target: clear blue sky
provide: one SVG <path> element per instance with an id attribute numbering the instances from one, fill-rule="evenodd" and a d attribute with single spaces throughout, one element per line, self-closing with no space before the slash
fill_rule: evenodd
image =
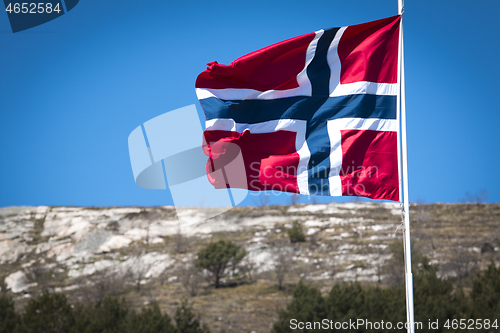
<path id="1" fill-rule="evenodd" d="M 166 205 L 172 202 L 168 191 L 142 189 L 135 185 L 128 155 L 127 138 L 131 131 L 144 122 L 165 112 L 195 103 L 199 107 L 194 88 L 195 79 L 211 60 L 226 64 L 240 56 L 273 43 L 320 29 L 362 23 L 397 14 L 397 0 L 319 1 L 255 1 L 235 2 L 82 0 L 74 9 L 56 20 L 23 32 L 12 34 L 5 11 L 0 16 L 0 206 L 19 205 L 82 205 L 86 206 L 135 205 Z M 404 19 L 407 92 L 410 201 L 441 202 L 460 202 L 467 192 L 474 193 L 484 189 L 489 193 L 488 202 L 500 202 L 500 131 L 496 128 L 500 123 L 500 49 L 499 0 L 463 1 L 407 0 Z M 278 203 L 285 199 L 276 198 L 270 201 Z"/>

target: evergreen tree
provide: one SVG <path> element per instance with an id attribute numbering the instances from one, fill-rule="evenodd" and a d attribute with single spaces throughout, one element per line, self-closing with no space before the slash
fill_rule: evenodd
<path id="1" fill-rule="evenodd" d="M 473 288 L 471 293 L 472 303 L 472 317 L 475 319 L 489 319 L 491 320 L 498 319 L 497 323 L 500 327 L 500 267 L 495 266 L 494 262 L 491 262 L 487 269 L 477 275 L 473 283 Z M 495 330 L 491 328 L 490 332 L 500 332 L 500 329 Z"/>
<path id="2" fill-rule="evenodd" d="M 398 305 L 394 304 L 395 295 L 398 294 L 396 288 L 388 289 L 385 290 L 378 287 L 367 286 L 363 287 L 358 281 L 353 283 L 347 283 L 337 284 L 333 286 L 326 300 L 328 316 L 328 319 L 337 322 L 344 322 L 355 321 L 360 318 L 370 322 L 391 321 L 400 321 L 404 319 L 404 298 L 402 298 Z M 379 331 L 381 330 L 369 329 L 366 332 Z M 404 297 L 404 294 L 399 295 Z"/>
<path id="3" fill-rule="evenodd" d="M 175 327 L 172 323 L 170 317 L 166 314 L 162 314 L 159 307 L 157 303 L 154 303 L 152 306 L 142 309 L 140 313 L 129 312 L 127 323 L 127 333 L 178 333 Z"/>
<path id="4" fill-rule="evenodd" d="M 62 294 L 46 292 L 37 298 L 30 300 L 22 317 L 21 325 L 18 325 L 17 332 L 28 333 L 66 333 L 71 331 L 75 322 L 74 314 L 70 304 L 68 304 L 66 296 Z"/>
<path id="5" fill-rule="evenodd" d="M 102 333 L 123 333 L 127 317 L 129 313 L 129 308 L 124 299 L 125 298 L 119 299 L 111 297 L 106 297 L 103 301 L 101 305 L 96 308 L 96 315 L 95 320 L 91 326 L 92 327 L 97 330 L 102 330 Z"/>
<path id="6" fill-rule="evenodd" d="M 420 267 L 416 271 L 414 275 L 414 301 L 415 321 L 427 325 L 429 320 L 434 321 L 439 320 L 440 326 L 438 330 L 433 330 L 434 333 L 442 332 L 445 330 L 442 325 L 449 319 L 463 319 L 466 314 L 461 312 L 463 299 L 461 294 L 454 295 L 453 286 L 451 282 L 437 277 L 437 267 L 429 265 L 428 261 L 425 259 Z"/>
<path id="7" fill-rule="evenodd" d="M 12 333 L 15 329 L 19 322 L 20 317 L 16 314 L 12 298 L 2 294 L 0 297 L 0 333 Z"/>
<path id="8" fill-rule="evenodd" d="M 204 325 L 200 325 L 199 319 L 193 311 L 192 307 L 188 305 L 187 300 L 183 300 L 181 306 L 177 308 L 174 317 L 176 323 L 177 329 L 176 333 L 209 333 L 208 328 Z"/>
<path id="9" fill-rule="evenodd" d="M 320 322 L 326 318 L 326 309 L 325 302 L 319 290 L 309 285 L 303 284 L 302 279 L 294 289 L 292 301 L 288 304 L 286 310 L 280 309 L 278 311 L 279 320 L 273 324 L 273 332 L 275 333 L 294 332 L 291 328 L 291 319 L 295 319 L 299 322 Z M 324 330 L 309 330 L 305 329 L 304 332 L 324 332 Z"/>
<path id="10" fill-rule="evenodd" d="M 217 242 L 212 242 L 198 252 L 198 257 L 195 262 L 195 266 L 206 269 L 213 274 L 215 288 L 220 287 L 220 279 L 225 276 L 225 271 L 229 264 L 232 264 L 234 268 L 242 259 L 246 255 L 246 251 L 239 246 L 236 245 L 230 241 L 225 241 L 221 240 Z"/>
<path id="11" fill-rule="evenodd" d="M 72 333 L 99 333 L 101 332 L 93 323 L 96 319 L 98 313 L 95 307 L 95 305 L 91 305 L 77 304 L 74 309 L 75 323 L 71 332 Z"/>
<path id="12" fill-rule="evenodd" d="M 129 333 L 127 320 L 130 313 L 129 308 L 124 299 L 117 299 L 109 296 L 105 297 L 100 305 L 93 305 L 81 306 L 75 311 L 76 321 L 73 332 L 78 333 Z"/>
<path id="13" fill-rule="evenodd" d="M 301 224 L 297 221 L 293 221 L 292 228 L 287 231 L 291 243 L 301 242 L 305 242 L 306 238 L 303 232 Z"/>

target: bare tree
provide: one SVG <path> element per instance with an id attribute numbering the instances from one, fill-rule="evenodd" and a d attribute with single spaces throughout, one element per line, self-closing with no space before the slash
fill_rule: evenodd
<path id="1" fill-rule="evenodd" d="M 461 249 L 456 252 L 453 258 L 447 263 L 442 267 L 446 271 L 453 272 L 457 278 L 459 283 L 462 284 L 463 280 L 473 275 L 477 272 L 478 268 L 478 259 L 476 255 L 470 252 L 465 249 Z"/>
<path id="2" fill-rule="evenodd" d="M 404 247 L 402 241 L 396 241 L 388 245 L 389 249 L 392 255 L 392 258 L 386 261 L 386 264 L 383 268 L 384 274 L 385 272 L 387 278 L 387 282 L 392 285 L 400 286 L 404 285 L 405 279 L 405 262 Z M 418 245 L 412 244 L 411 247 L 411 252 L 412 270 L 416 270 L 419 264 L 420 264 L 424 261 L 424 257 L 421 254 Z"/>
<path id="3" fill-rule="evenodd" d="M 81 277 L 81 281 L 87 280 L 86 286 L 80 289 L 78 295 L 86 301 L 95 304 L 100 305 L 105 297 L 108 295 L 112 295 L 116 296 L 124 292 L 125 286 L 125 276 L 121 273 L 108 268 L 96 272 L 89 276 Z"/>
<path id="4" fill-rule="evenodd" d="M 176 234 L 174 236 L 174 240 L 175 252 L 178 253 L 184 253 L 186 250 L 186 240 L 184 236 L 183 236 L 181 232 L 180 221 L 178 226 Z"/>
<path id="5" fill-rule="evenodd" d="M 0 276 L 0 293 L 4 294 L 7 293 L 7 285 L 5 281 L 5 277 L 4 276 Z"/>
<path id="6" fill-rule="evenodd" d="M 268 192 L 263 192 L 265 193 L 259 193 L 259 195 L 256 200 L 257 205 L 261 207 L 266 207 L 269 205 L 270 201 L 270 196 Z"/>
<path id="7" fill-rule="evenodd" d="M 376 267 L 377 283 L 379 283 L 379 285 L 382 281 L 382 276 L 383 268 L 380 261 L 379 260 L 376 264 L 375 263 Z"/>
<path id="8" fill-rule="evenodd" d="M 241 275 L 248 280 L 249 283 L 254 282 L 255 276 L 255 263 L 248 258 L 245 258 L 245 260 L 242 260 L 238 265 L 238 270 Z M 232 267 L 236 268 L 236 265 Z M 233 271 L 233 276 L 234 274 L 234 269 Z"/>
<path id="9" fill-rule="evenodd" d="M 138 293 L 141 289 L 141 283 L 145 278 L 147 273 L 151 267 L 151 265 L 144 262 L 143 258 L 139 255 L 136 255 L 132 261 L 132 265 L 127 270 L 126 275 L 133 283 Z"/>
<path id="10" fill-rule="evenodd" d="M 192 264 L 187 264 L 180 268 L 179 275 L 180 280 L 183 287 L 187 294 L 191 296 L 195 296 L 199 293 L 200 286 L 204 279 L 201 270 L 197 267 Z"/>
<path id="11" fill-rule="evenodd" d="M 31 284 L 36 283 L 40 291 L 41 290 L 45 290 L 50 282 L 51 278 L 51 274 L 50 270 L 46 265 L 38 264 L 34 264 L 24 268 L 25 279 L 26 283 Z"/>
<path id="12" fill-rule="evenodd" d="M 295 205 L 299 202 L 301 198 L 300 199 L 300 194 L 294 193 L 290 195 L 290 205 Z"/>
<path id="13" fill-rule="evenodd" d="M 284 242 L 276 242 L 273 248 L 274 260 L 274 271 L 278 285 L 278 290 L 283 290 L 283 285 L 287 275 L 291 272 L 293 265 L 292 253 L 290 248 L 286 247 Z"/>
<path id="14" fill-rule="evenodd" d="M 483 204 L 485 203 L 488 196 L 488 192 L 484 189 L 481 189 L 480 191 L 476 193 L 472 193 L 466 192 L 466 202 L 468 202 L 476 204 Z"/>
<path id="15" fill-rule="evenodd" d="M 383 271 L 387 277 L 387 281 L 389 285 L 400 286 L 404 285 L 405 279 L 405 272 L 404 255 L 403 246 L 396 242 L 389 245 L 392 253 L 392 258 L 387 261 L 385 266 L 383 267 Z"/>
<path id="16" fill-rule="evenodd" d="M 150 217 L 147 221 L 146 235 L 145 240 L 147 245 L 151 244 L 150 243 L 150 227 L 153 221 Z"/>
<path id="17" fill-rule="evenodd" d="M 411 205 L 413 206 L 409 209 L 411 214 L 411 208 L 414 208 L 413 215 L 412 217 L 414 222 L 418 222 L 427 223 L 432 221 L 433 220 L 433 216 L 428 210 L 429 206 L 424 204 L 425 203 L 418 203 L 415 205 Z"/>
<path id="18" fill-rule="evenodd" d="M 145 304 L 153 304 L 157 302 L 158 290 L 156 290 L 154 285 L 150 283 L 141 287 L 140 295 L 141 293 L 141 295 L 146 297 L 147 300 Z"/>

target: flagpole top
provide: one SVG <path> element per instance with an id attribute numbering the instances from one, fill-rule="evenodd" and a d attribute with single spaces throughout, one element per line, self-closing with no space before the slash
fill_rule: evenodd
<path id="1" fill-rule="evenodd" d="M 404 12 L 404 0 L 398 0 L 398 11 L 399 15 L 402 15 Z"/>

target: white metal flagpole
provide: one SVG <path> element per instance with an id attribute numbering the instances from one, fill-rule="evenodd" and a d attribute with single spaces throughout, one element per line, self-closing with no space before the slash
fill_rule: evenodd
<path id="1" fill-rule="evenodd" d="M 403 201 L 404 225 L 405 278 L 406 296 L 407 322 L 407 333 L 414 333 L 414 311 L 413 288 L 413 282 L 411 256 L 410 227 L 410 219 L 408 187 L 407 145 L 406 130 L 406 116 L 405 93 L 404 51 L 403 30 L 403 18 L 401 18 L 399 45 L 399 72 L 400 94 L 399 103 L 400 115 L 400 119 L 402 159 L 401 163 L 403 171 L 402 176 L 402 182 L 400 182 L 400 193 L 402 186 L 403 191 L 402 195 Z M 398 11 L 401 16 L 404 10 L 404 0 L 398 0 Z"/>

